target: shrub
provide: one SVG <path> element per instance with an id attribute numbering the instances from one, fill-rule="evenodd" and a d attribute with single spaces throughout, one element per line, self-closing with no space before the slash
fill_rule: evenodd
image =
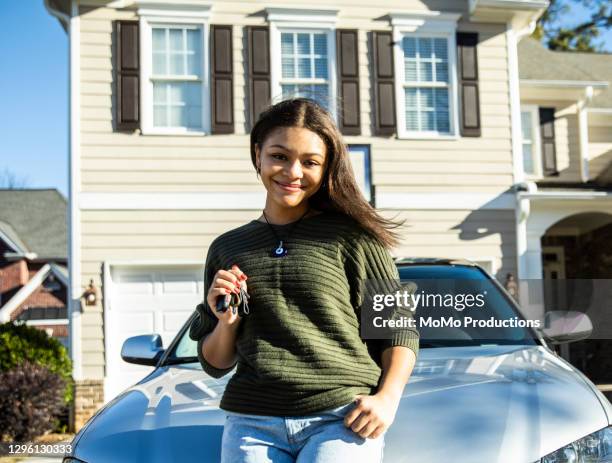
<path id="1" fill-rule="evenodd" d="M 57 374 L 64 380 L 65 386 L 63 393 L 64 400 L 67 405 L 72 401 L 73 395 L 72 364 L 66 349 L 59 341 L 47 335 L 45 331 L 21 323 L 9 322 L 0 325 L 0 373 L 6 372 L 27 361 L 47 367 L 50 371 Z"/>
<path id="2" fill-rule="evenodd" d="M 46 367 L 26 360 L 22 363 L 9 370 L 0 373 L 0 438 L 23 442 L 28 441 L 50 430 L 54 429 L 57 415 L 61 412 L 63 405 L 63 391 L 65 387 L 65 381 L 57 374 L 52 372 Z"/>

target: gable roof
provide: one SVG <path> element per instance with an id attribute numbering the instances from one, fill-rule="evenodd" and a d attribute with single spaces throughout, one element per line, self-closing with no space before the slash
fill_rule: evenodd
<path id="1" fill-rule="evenodd" d="M 518 46 L 520 80 L 537 81 L 580 82 L 586 85 L 608 82 L 608 86 L 603 88 L 599 94 L 595 95 L 589 104 L 589 107 L 612 108 L 612 53 L 589 53 L 565 51 L 552 51 L 546 48 L 538 41 L 529 37 L 522 40 Z"/>
<path id="2" fill-rule="evenodd" d="M 25 189 L 21 190 L 9 189 L 0 189 L 0 229 L 13 243 L 29 252 L 35 253 L 39 259 L 60 259 L 65 260 L 67 256 L 67 201 L 56 189 Z"/>

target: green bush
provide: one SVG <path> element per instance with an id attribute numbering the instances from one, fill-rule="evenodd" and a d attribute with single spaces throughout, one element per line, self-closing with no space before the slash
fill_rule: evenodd
<path id="1" fill-rule="evenodd" d="M 63 379 L 65 385 L 63 395 L 64 403 L 69 404 L 73 398 L 72 362 L 65 347 L 57 340 L 48 336 L 45 331 L 17 322 L 8 322 L 0 325 L 0 373 L 8 371 L 27 361 L 46 367 L 49 371 L 56 374 Z"/>

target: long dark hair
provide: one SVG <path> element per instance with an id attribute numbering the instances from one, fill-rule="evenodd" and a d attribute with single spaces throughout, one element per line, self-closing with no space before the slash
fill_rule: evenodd
<path id="1" fill-rule="evenodd" d="M 317 192 L 309 198 L 309 205 L 320 210 L 340 212 L 352 218 L 366 231 L 377 238 L 390 249 L 400 243 L 400 235 L 393 230 L 403 225 L 405 221 L 397 222 L 384 218 L 366 201 L 357 185 L 342 136 L 329 112 L 313 100 L 306 98 L 294 98 L 282 101 L 267 108 L 261 115 L 251 131 L 250 138 L 251 160 L 256 169 L 256 144 L 261 148 L 268 135 L 275 129 L 281 127 L 296 127 L 305 128 L 318 134 L 326 145 L 327 157 L 326 169 L 321 186 Z"/>

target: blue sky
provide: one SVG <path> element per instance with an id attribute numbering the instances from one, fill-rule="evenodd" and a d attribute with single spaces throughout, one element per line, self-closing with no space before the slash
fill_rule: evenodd
<path id="1" fill-rule="evenodd" d="M 11 63 L 0 75 L 0 126 L 2 130 L 2 142 L 0 146 L 0 176 L 7 168 L 19 179 L 24 179 L 28 188 L 57 188 L 66 196 L 68 188 L 68 38 L 58 21 L 47 13 L 42 0 L 1 1 L 0 12 L 0 44 L 4 63 Z M 579 20 L 587 14 L 579 5 L 567 17 L 569 26 L 572 19 Z M 612 30 L 602 37 L 606 50 L 612 51 Z"/>

